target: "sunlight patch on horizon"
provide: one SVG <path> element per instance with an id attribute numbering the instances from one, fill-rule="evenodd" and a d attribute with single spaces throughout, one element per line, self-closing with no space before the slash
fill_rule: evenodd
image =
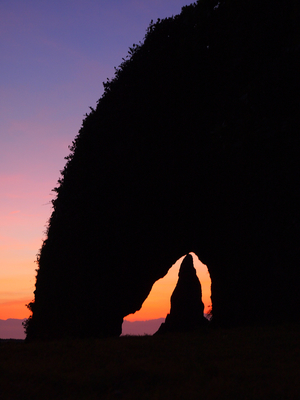
<path id="1" fill-rule="evenodd" d="M 31 311 L 27 309 L 26 304 L 27 304 L 32 301 L 32 296 L 30 297 L 23 297 L 25 298 L 14 300 L 8 301 L 4 300 L 6 299 L 0 300 L 0 309 L 1 307 L 0 319 L 4 320 L 9 319 L 24 319 L 29 318 L 30 314 L 31 316 Z"/>
<path id="2" fill-rule="evenodd" d="M 154 283 L 150 293 L 144 302 L 141 309 L 133 314 L 127 315 L 124 319 L 128 321 L 140 321 L 161 318 L 165 318 L 170 310 L 170 298 L 175 288 L 178 279 L 178 275 L 181 263 L 185 256 L 182 256 L 169 270 L 165 276 Z M 201 284 L 202 290 L 202 300 L 204 304 L 204 312 L 206 313 L 210 310 L 211 304 L 211 279 L 207 267 L 199 259 L 195 253 L 191 252 L 193 259 L 196 272 Z"/>

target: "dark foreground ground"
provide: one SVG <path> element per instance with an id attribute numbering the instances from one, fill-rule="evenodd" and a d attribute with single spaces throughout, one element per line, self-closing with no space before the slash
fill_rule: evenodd
<path id="1" fill-rule="evenodd" d="M 166 335 L 159 337 L 144 336 L 134 337 L 125 336 L 117 339 L 85 340 L 28 344 L 15 341 L 0 341 L 0 400 L 14 399 L 56 399 L 192 399 L 300 399 L 300 327 L 268 327 L 266 328 L 243 328 L 227 330 L 214 330 L 189 334 Z"/>

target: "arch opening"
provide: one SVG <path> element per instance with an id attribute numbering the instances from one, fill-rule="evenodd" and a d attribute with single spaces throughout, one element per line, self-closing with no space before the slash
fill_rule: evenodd
<path id="1" fill-rule="evenodd" d="M 149 334 L 154 333 L 161 323 L 170 311 L 170 299 L 177 283 L 180 266 L 185 256 L 185 254 L 173 264 L 166 275 L 154 283 L 152 288 L 148 296 L 144 302 L 140 310 L 132 314 L 125 316 L 122 328 L 122 334 Z M 211 309 L 211 278 L 207 266 L 201 262 L 196 254 L 192 252 L 190 252 L 193 258 L 194 266 L 202 288 L 202 300 L 204 304 L 204 314 L 207 315 Z M 153 323 L 148 322 L 143 324 L 142 322 L 151 320 Z"/>

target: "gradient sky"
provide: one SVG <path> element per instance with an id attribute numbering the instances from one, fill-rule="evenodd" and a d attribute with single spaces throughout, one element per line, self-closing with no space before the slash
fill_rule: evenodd
<path id="1" fill-rule="evenodd" d="M 0 0 L 0 7 L 0 159 L 0 319 L 29 317 L 25 304 L 32 300 L 35 280 L 36 256 L 43 240 L 47 221 L 51 213 L 51 201 L 54 197 L 52 190 L 55 186 L 65 163 L 64 157 L 69 154 L 68 147 L 78 132 L 85 114 L 89 112 L 89 106 L 94 107 L 103 92 L 102 82 L 114 76 L 114 70 L 127 54 L 129 46 L 142 40 L 150 21 L 180 13 L 182 7 L 192 1 L 176 0 Z M 148 314 L 156 318 L 164 315 Z"/>

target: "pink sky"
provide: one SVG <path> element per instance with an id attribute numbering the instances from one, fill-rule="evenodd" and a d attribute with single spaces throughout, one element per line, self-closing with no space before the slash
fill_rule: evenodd
<path id="1" fill-rule="evenodd" d="M 125 0 L 121 2 L 116 0 L 101 0 L 96 2 L 92 0 L 34 0 L 27 2 L 20 0 L 0 1 L 0 47 L 1 51 L 0 80 L 0 221 L 0 319 L 29 317 L 25 304 L 32 300 L 35 280 L 36 256 L 42 243 L 46 224 L 51 212 L 52 190 L 55 186 L 65 162 L 64 158 L 69 152 L 68 147 L 77 134 L 84 116 L 102 95 L 102 82 L 113 76 L 115 66 L 119 65 L 132 44 L 142 41 L 150 21 L 178 14 L 183 6 L 192 2 L 183 0 Z"/>

